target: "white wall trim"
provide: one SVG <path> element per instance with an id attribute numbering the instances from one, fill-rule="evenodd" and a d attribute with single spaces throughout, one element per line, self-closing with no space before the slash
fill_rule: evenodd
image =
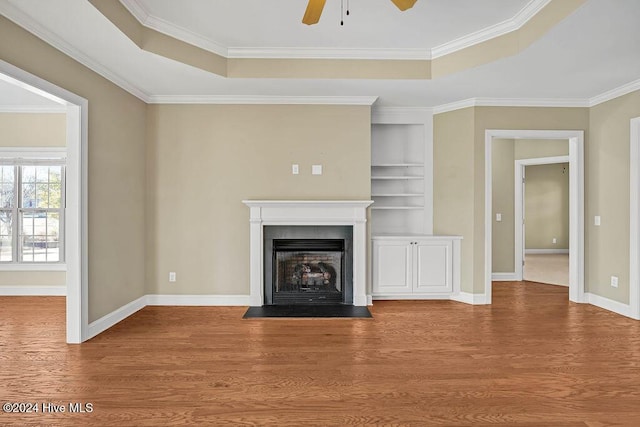
<path id="1" fill-rule="evenodd" d="M 413 293 L 411 294 L 402 295 L 400 294 L 389 295 L 381 294 L 373 294 L 372 298 L 373 301 L 380 300 L 447 300 L 451 299 L 451 293 L 441 293 L 425 294 Z"/>
<path id="2" fill-rule="evenodd" d="M 485 129 L 485 172 L 484 231 L 485 235 L 484 244 L 484 272 L 484 293 L 487 303 L 491 303 L 492 289 L 492 225 L 493 221 L 492 204 L 492 146 L 493 138 L 514 139 L 569 139 L 570 189 L 570 254 L 569 266 L 570 273 L 569 300 L 576 302 L 585 302 L 584 271 L 584 131 L 546 130 L 501 130 Z"/>
<path id="3" fill-rule="evenodd" d="M 525 249 L 525 254 L 569 254 L 569 249 L 536 249 L 533 248 L 529 249 Z"/>
<path id="4" fill-rule="evenodd" d="M 116 324 L 132 315 L 146 306 L 146 296 L 143 296 L 119 308 L 112 312 L 89 324 L 86 340 L 92 338 L 110 328 Z"/>
<path id="5" fill-rule="evenodd" d="M 0 296 L 66 296 L 67 292 L 66 286 L 17 286 L 0 286 Z"/>
<path id="6" fill-rule="evenodd" d="M 67 110 L 66 137 L 66 196 L 65 229 L 65 258 L 67 267 L 66 278 L 67 297 L 66 302 L 66 326 L 68 343 L 80 343 L 86 339 L 88 328 L 88 101 L 81 97 L 4 61 L 0 60 L 0 79 L 37 94 L 65 106 Z M 0 7 L 6 3 L 0 3 Z"/>
<path id="7" fill-rule="evenodd" d="M 150 294 L 146 296 L 146 305 L 153 306 L 249 306 L 250 295 L 194 295 L 162 294 Z"/>
<path id="8" fill-rule="evenodd" d="M 148 104 L 263 104 L 272 105 L 276 104 L 295 105 L 366 105 L 370 106 L 379 98 L 376 96 L 286 96 L 254 95 L 155 95 L 148 97 Z"/>
<path id="9" fill-rule="evenodd" d="M 585 108 L 589 107 L 589 100 L 576 98 L 542 98 L 538 99 L 520 98 L 471 98 L 433 107 L 434 115 L 471 107 L 535 107 L 558 108 L 575 108 L 573 107 Z"/>
<path id="10" fill-rule="evenodd" d="M 231 58 L 284 59 L 341 59 L 364 60 L 431 60 L 431 51 L 427 48 L 327 48 L 315 47 L 304 48 L 282 47 L 271 47 L 267 48 L 255 47 L 229 47 L 227 57 Z"/>
<path id="11" fill-rule="evenodd" d="M 512 18 L 473 33 L 435 47 L 431 51 L 431 57 L 435 59 L 490 40 L 520 29 L 526 23 L 544 8 L 551 0 L 532 0 Z"/>
<path id="12" fill-rule="evenodd" d="M 523 159 L 515 160 L 514 183 L 514 269 L 517 280 L 523 280 L 523 261 L 526 250 L 524 249 L 525 243 L 522 238 L 523 237 L 524 199 L 524 195 L 522 189 L 522 182 L 524 175 L 524 170 L 525 166 L 552 164 L 564 163 L 568 163 L 570 160 L 569 156 L 551 156 L 549 157 Z"/>
<path id="13" fill-rule="evenodd" d="M 625 95 L 635 91 L 640 90 L 640 79 L 638 79 L 622 86 L 613 89 L 603 93 L 594 97 L 589 100 L 589 108 L 611 100 Z"/>
<path id="14" fill-rule="evenodd" d="M 623 316 L 633 318 L 639 321 L 639 318 L 634 316 L 629 305 L 625 304 L 594 294 L 590 293 L 586 293 L 585 296 L 588 303 L 598 307 L 615 313 Z"/>
<path id="15" fill-rule="evenodd" d="M 484 294 L 477 294 L 465 292 L 460 292 L 457 294 L 451 295 L 450 298 L 451 300 L 468 304 L 475 305 L 481 305 L 490 304 L 490 301 L 488 302 Z"/>
<path id="16" fill-rule="evenodd" d="M 640 117 L 630 119 L 630 248 L 629 253 L 630 259 L 629 304 L 632 317 L 640 320 Z"/>
<path id="17" fill-rule="evenodd" d="M 492 281 L 516 281 L 520 280 L 514 272 L 493 272 L 492 275 Z"/>

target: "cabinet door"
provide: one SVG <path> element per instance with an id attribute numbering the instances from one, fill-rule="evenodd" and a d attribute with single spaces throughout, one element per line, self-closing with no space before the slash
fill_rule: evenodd
<path id="1" fill-rule="evenodd" d="M 409 294 L 413 292 L 413 276 L 412 253 L 412 245 L 407 241 L 390 241 L 392 240 L 378 241 L 373 241 L 373 293 L 378 295 Z"/>
<path id="2" fill-rule="evenodd" d="M 419 241 L 414 247 L 416 251 L 416 279 L 414 293 L 425 293 L 448 292 L 452 292 L 452 245 L 451 241 L 441 240 L 443 241 Z"/>

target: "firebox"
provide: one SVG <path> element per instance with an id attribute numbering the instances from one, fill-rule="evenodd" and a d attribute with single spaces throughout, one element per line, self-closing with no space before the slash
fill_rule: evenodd
<path id="1" fill-rule="evenodd" d="M 265 305 L 294 305 L 353 304 L 352 284 L 352 235 L 350 227 L 334 226 L 266 226 L 265 231 L 265 269 Z"/>
<path id="2" fill-rule="evenodd" d="M 342 288 L 343 280 L 344 248 L 344 240 L 340 239 L 275 239 L 273 243 L 273 305 L 292 304 L 338 304 L 343 302 Z"/>

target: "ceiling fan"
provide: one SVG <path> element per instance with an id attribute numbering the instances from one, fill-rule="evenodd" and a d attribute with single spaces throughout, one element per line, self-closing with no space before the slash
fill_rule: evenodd
<path id="1" fill-rule="evenodd" d="M 316 24 L 319 20 L 323 10 L 326 0 L 309 0 L 302 22 L 305 24 L 310 25 Z M 413 7 L 417 0 L 390 0 L 402 11 L 403 11 Z"/>

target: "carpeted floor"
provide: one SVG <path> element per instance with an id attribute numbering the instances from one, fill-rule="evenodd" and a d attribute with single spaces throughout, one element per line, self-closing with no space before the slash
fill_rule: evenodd
<path id="1" fill-rule="evenodd" d="M 523 275 L 524 280 L 542 283 L 569 286 L 569 254 L 526 254 Z"/>

